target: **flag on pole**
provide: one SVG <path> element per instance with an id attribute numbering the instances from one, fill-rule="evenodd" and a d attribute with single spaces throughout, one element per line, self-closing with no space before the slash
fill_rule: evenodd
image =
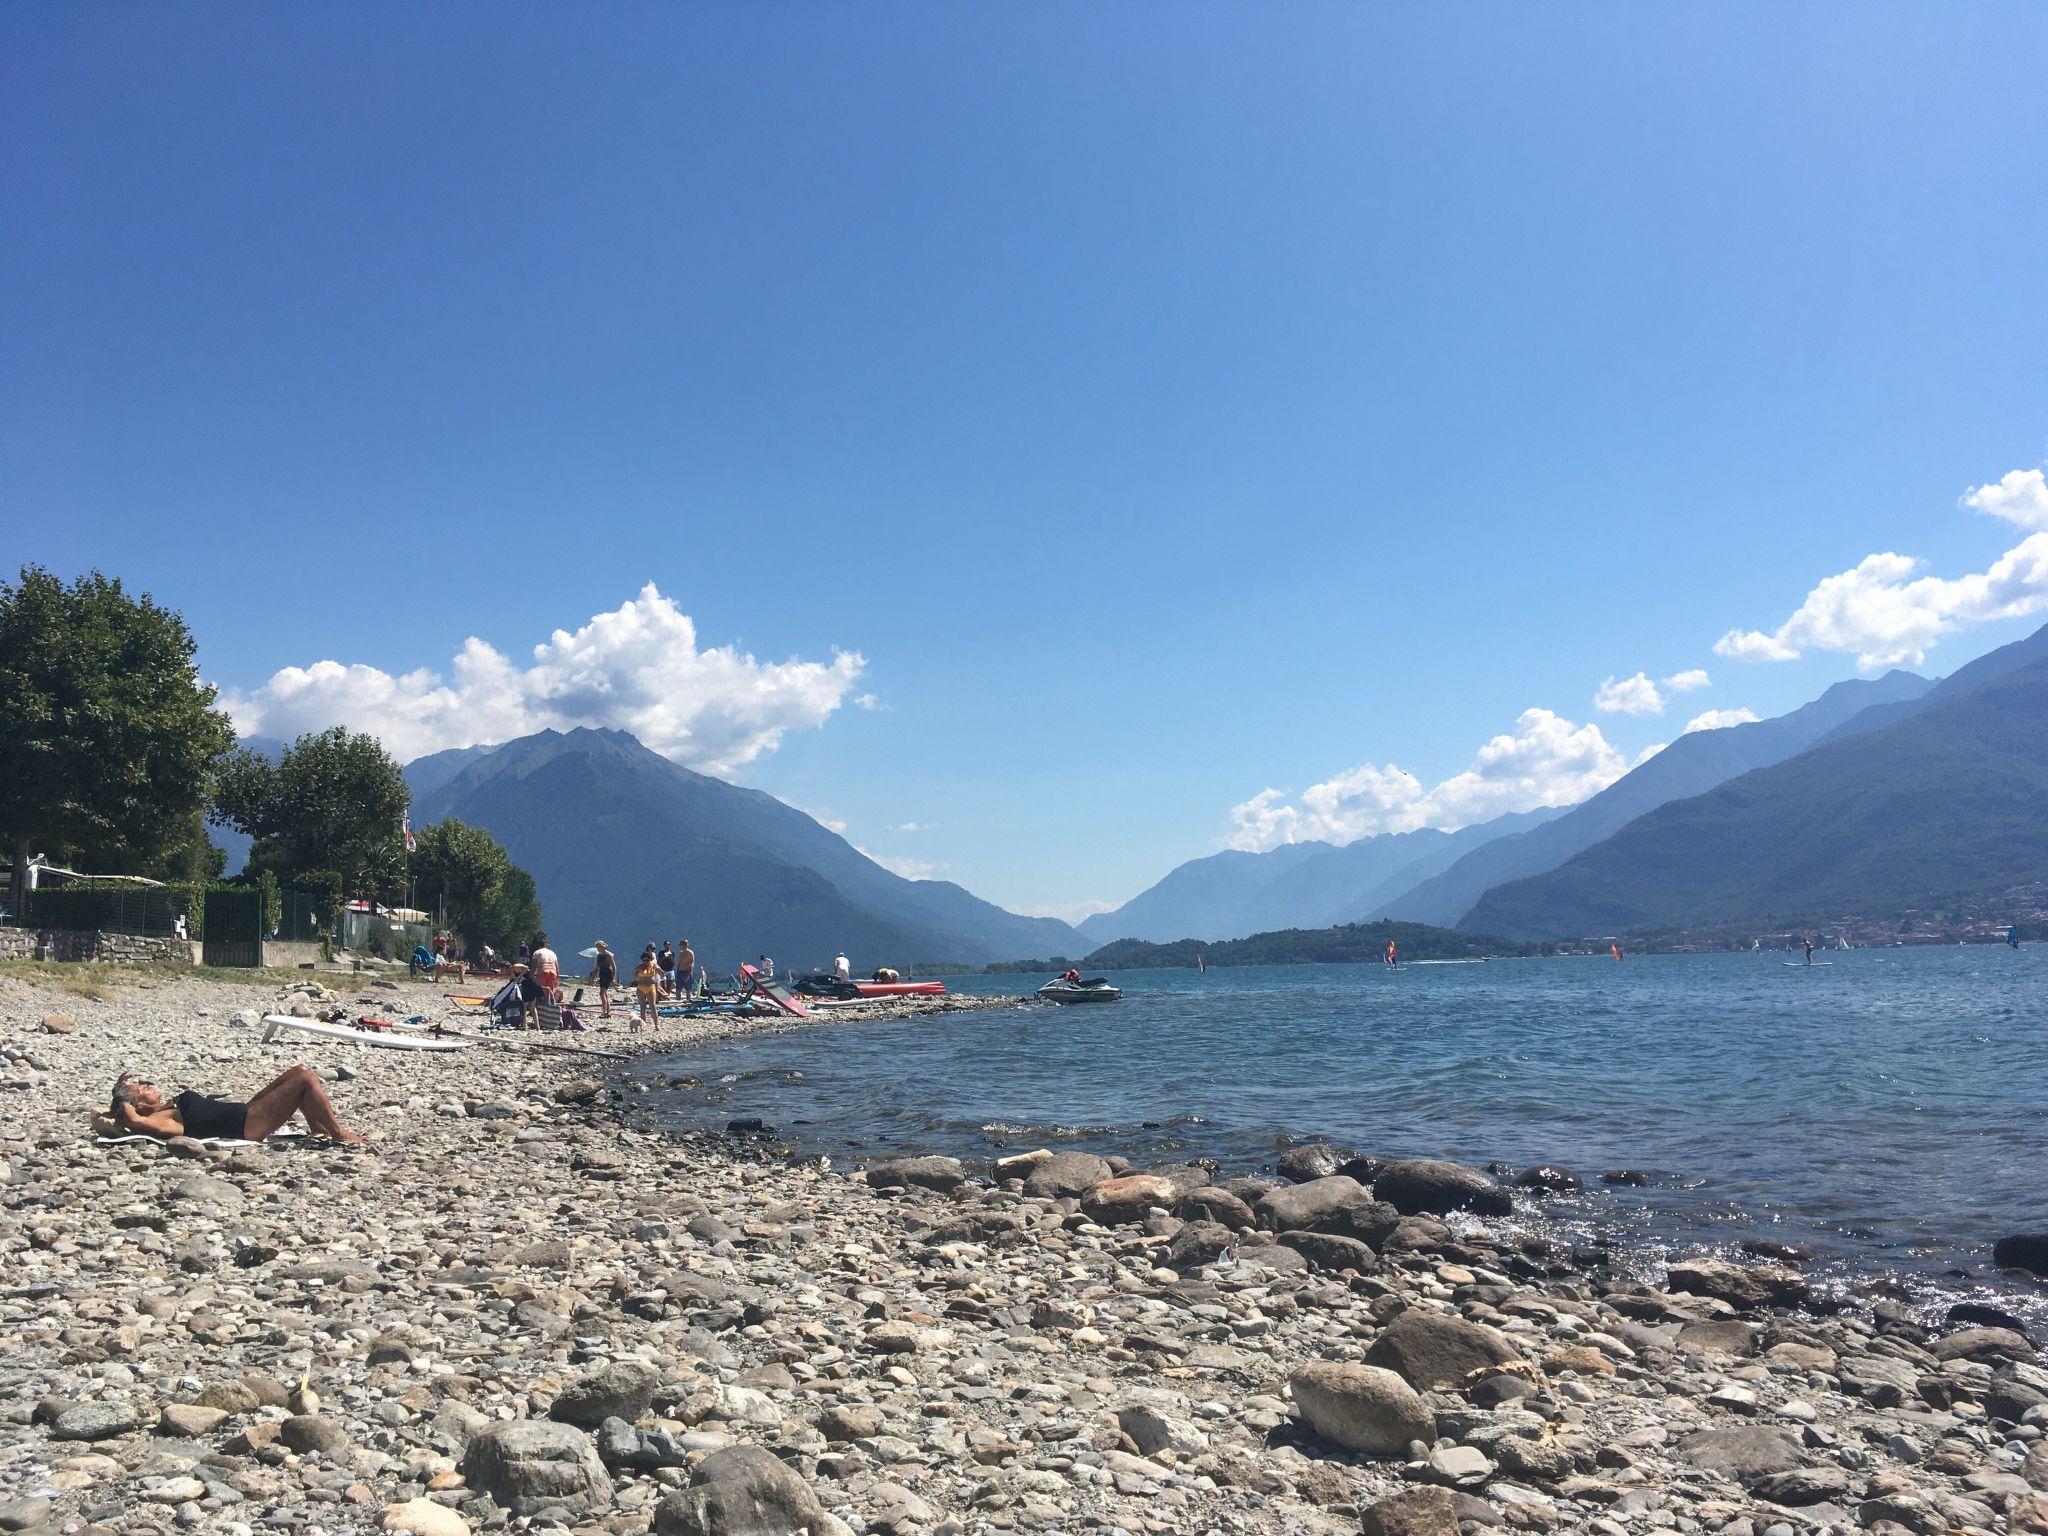
<path id="1" fill-rule="evenodd" d="M 407 853 L 410 854 L 416 851 L 416 840 L 409 822 L 409 813 L 402 815 L 401 824 L 404 843 Z"/>

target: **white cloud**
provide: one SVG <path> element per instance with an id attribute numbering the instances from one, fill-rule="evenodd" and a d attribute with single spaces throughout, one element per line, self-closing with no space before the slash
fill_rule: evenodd
<path id="1" fill-rule="evenodd" d="M 1689 692 L 1710 686 L 1711 678 L 1706 670 L 1696 668 L 1679 672 L 1664 679 L 1664 686 L 1675 693 Z"/>
<path id="2" fill-rule="evenodd" d="M 1664 701 L 1655 683 L 1640 671 L 1627 679 L 1607 678 L 1595 693 L 1594 707 L 1602 713 L 1622 713 L 1632 715 L 1662 713 Z"/>
<path id="3" fill-rule="evenodd" d="M 2048 530 L 2048 476 L 2042 467 L 2010 471 L 1998 481 L 1974 488 L 1961 498 L 1961 505 L 1977 512 L 1999 518 L 2026 529 Z"/>
<path id="4" fill-rule="evenodd" d="M 1016 909 L 1023 916 L 1055 919 L 1076 925 L 1090 916 L 1117 909 L 1122 903 L 1096 900 L 1083 900 L 1069 903 L 1023 907 Z"/>
<path id="5" fill-rule="evenodd" d="M 1743 661 L 1794 660 L 1805 648 L 1854 653 L 1863 668 L 1920 664 L 1936 639 L 1966 625 L 2024 616 L 2048 607 L 2048 532 L 2032 534 L 1983 571 L 1954 579 L 1913 575 L 1921 562 L 1889 551 L 1868 556 L 1854 568 L 1818 582 L 1797 611 L 1773 632 L 1731 630 L 1715 643 L 1715 653 Z"/>
<path id="6" fill-rule="evenodd" d="M 698 649 L 695 623 L 650 583 L 633 599 L 571 632 L 559 630 L 533 650 L 533 665 L 522 667 L 478 638 L 469 638 L 452 661 L 450 680 L 424 668 L 395 676 L 374 667 L 327 660 L 281 670 L 248 694 L 225 689 L 222 697 L 240 732 L 286 738 L 338 724 L 377 735 L 401 761 L 447 747 L 504 740 L 546 728 L 609 727 L 627 730 L 655 751 L 705 772 L 727 774 L 777 747 L 785 732 L 818 727 L 847 700 L 867 663 L 857 652 L 837 651 L 831 661 L 763 662 L 731 646 Z"/>
<path id="7" fill-rule="evenodd" d="M 884 855 L 856 845 L 856 851 L 880 866 L 906 879 L 915 880 L 928 879 L 944 870 L 946 866 L 940 862 Z"/>
<path id="8" fill-rule="evenodd" d="M 1709 710 L 1691 719 L 1685 727 L 1686 733 L 1718 729 L 1757 721 L 1760 717 L 1746 706 L 1737 708 Z"/>
<path id="9" fill-rule="evenodd" d="M 2035 531 L 1981 572 L 1953 578 L 1917 574 L 1923 562 L 1895 552 L 1872 553 L 1850 569 L 1820 580 L 1793 614 L 1773 631 L 1731 629 L 1714 644 L 1716 654 L 1742 661 L 1783 661 L 1798 658 L 1806 648 L 1855 654 L 1862 668 L 1920 664 L 1939 637 L 1969 625 L 2026 616 L 2048 607 L 2048 478 L 2038 469 L 2012 471 L 1996 482 L 1976 487 L 1962 497 L 1962 506 Z"/>
<path id="10" fill-rule="evenodd" d="M 893 826 L 893 830 L 904 833 L 915 833 L 933 830 L 933 824 L 914 821 L 907 821 Z"/>
<path id="11" fill-rule="evenodd" d="M 1510 811 L 1576 803 L 1612 783 L 1632 766 L 1628 758 L 1609 743 L 1595 724 L 1577 725 L 1547 709 L 1524 710 L 1512 731 L 1496 736 L 1478 749 L 1469 768 L 1427 789 L 1415 775 L 1394 765 L 1363 765 L 1303 791 L 1291 805 L 1283 791 L 1268 788 L 1232 809 L 1228 847 L 1259 852 L 1283 843 L 1318 839 L 1341 843 L 1381 832 L 1401 832 L 1427 826 L 1451 830 Z"/>

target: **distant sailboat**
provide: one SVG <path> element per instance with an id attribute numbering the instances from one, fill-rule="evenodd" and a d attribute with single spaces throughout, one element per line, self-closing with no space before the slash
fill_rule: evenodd
<path id="1" fill-rule="evenodd" d="M 1851 946 L 1845 935 L 1838 935 L 1838 949 L 1844 951 L 1849 950 Z"/>
<path id="2" fill-rule="evenodd" d="M 1198 973 L 1206 973 L 1205 957 L 1199 953 L 1196 958 L 1196 962 Z"/>

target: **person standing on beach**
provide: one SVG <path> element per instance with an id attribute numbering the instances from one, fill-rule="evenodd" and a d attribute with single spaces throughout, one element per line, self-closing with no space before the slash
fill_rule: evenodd
<path id="1" fill-rule="evenodd" d="M 847 956 L 842 951 L 836 958 L 834 964 L 834 978 L 841 982 L 851 982 L 851 967 Z"/>
<path id="2" fill-rule="evenodd" d="M 604 940 L 598 939 L 595 946 L 597 952 L 593 967 L 593 981 L 598 990 L 602 1018 L 611 1018 L 609 991 L 618 984 L 617 961 Z"/>
<path id="3" fill-rule="evenodd" d="M 685 998 L 694 998 L 698 979 L 696 957 L 689 940 L 685 938 L 675 955 L 675 976 L 678 993 Z"/>
<path id="4" fill-rule="evenodd" d="M 635 1029 L 643 1023 L 651 1025 L 657 1023 L 656 1004 L 660 973 L 652 945 L 645 949 L 633 975 L 636 997 Z"/>
<path id="5" fill-rule="evenodd" d="M 662 997 L 673 996 L 674 989 L 675 956 L 670 941 L 663 941 L 656 959 L 659 976 L 659 986 Z"/>
<path id="6" fill-rule="evenodd" d="M 558 1003 L 560 982 L 558 956 L 548 946 L 548 936 L 544 933 L 538 936 L 536 945 L 531 952 L 531 964 L 536 987 L 536 994 L 529 1021 L 534 1028 L 539 1026 L 539 1003 L 544 996 L 549 1003 Z"/>

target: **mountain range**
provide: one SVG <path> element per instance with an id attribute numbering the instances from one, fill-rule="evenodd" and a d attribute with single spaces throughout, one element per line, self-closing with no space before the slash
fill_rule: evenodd
<path id="1" fill-rule="evenodd" d="M 1807 705 L 1775 718 L 1685 734 L 1596 795 L 1539 828 L 1487 844 L 1371 911 L 1371 916 L 1455 926 L 1491 887 L 1554 869 L 1660 805 L 1698 795 L 1744 773 L 1786 760 L 1838 731 L 1852 730 L 1868 712 L 1889 706 L 1909 707 L 1933 686 L 1924 678 L 1895 670 L 1877 679 L 1840 681 Z"/>
<path id="2" fill-rule="evenodd" d="M 1702 794 L 1660 805 L 1546 873 L 1497 885 L 1475 902 L 1460 927 L 1522 938 L 1648 933 L 1679 928 L 1809 926 L 1844 917 L 1887 918 L 1915 909 L 2040 904 L 2048 890 L 2048 627 L 2033 636 L 1980 658 L 1914 699 L 1882 704 L 1836 728 L 1811 750 L 1729 780 Z"/>
<path id="3" fill-rule="evenodd" d="M 1263 931 L 1393 919 L 1524 938 L 1555 938 L 1894 911 L 1990 894 L 2022 880 L 2026 870 L 2007 855 L 1978 857 L 1967 807 L 2009 823 L 2008 848 L 2029 849 L 2048 818 L 2048 797 L 2030 804 L 2013 789 L 2033 783 L 2025 769 L 2038 698 L 2026 681 L 2048 664 L 2048 628 L 1974 660 L 1938 684 L 1904 671 L 1838 683 L 1809 704 L 1773 719 L 1686 734 L 1580 805 L 1503 817 L 1449 834 L 1429 830 L 1363 838 L 1346 845 L 1291 843 L 1260 853 L 1229 851 L 1184 863 L 1131 901 L 1080 925 L 1092 940 L 1228 940 Z M 1792 831 L 1802 816 L 1883 844 L 1849 860 L 1836 842 L 1823 842 L 1838 871 L 1781 868 L 1811 843 Z M 1915 808 L 1909 821 L 1893 826 L 1863 818 L 1874 807 L 1899 807 L 1909 787 Z M 1835 803 L 1815 799 L 1816 773 L 1824 774 Z"/>
<path id="4" fill-rule="evenodd" d="M 1091 916 L 1078 926 L 1097 943 L 1129 938 L 1164 944 L 1187 938 L 1221 940 L 1286 929 L 1322 929 L 1380 914 L 1398 895 L 1493 841 L 1515 836 L 1563 814 L 1562 807 L 1508 814 L 1452 833 L 1429 829 L 1367 837 L 1339 846 L 1320 840 L 1285 844 L 1264 852 L 1228 850 L 1180 865 L 1154 885 L 1115 910 Z"/>
<path id="5" fill-rule="evenodd" d="M 579 950 L 601 937 L 626 956 L 646 942 L 687 939 L 710 966 L 723 971 L 765 952 L 786 968 L 824 967 L 842 949 L 861 967 L 955 961 L 980 963 L 1029 955 L 1080 955 L 1091 945 L 1066 923 L 1011 914 L 949 882 L 905 879 L 880 866 L 817 821 L 763 792 L 693 772 L 661 756 L 621 730 L 543 731 L 496 746 L 436 753 L 407 766 L 415 827 L 453 816 L 488 830 L 535 879 L 555 947 Z"/>

